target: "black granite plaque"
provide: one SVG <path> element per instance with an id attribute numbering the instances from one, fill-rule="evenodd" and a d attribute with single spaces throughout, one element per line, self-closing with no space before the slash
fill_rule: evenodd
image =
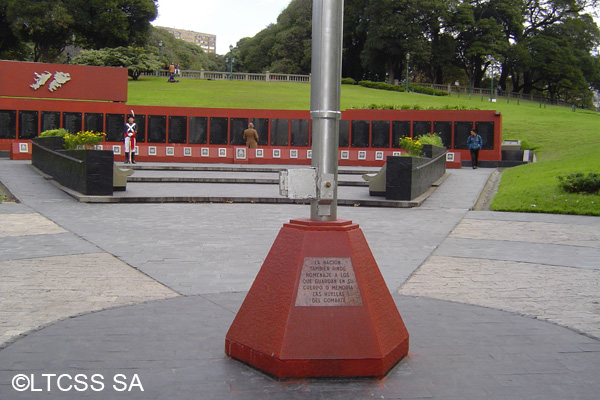
<path id="1" fill-rule="evenodd" d="M 454 149 L 467 149 L 467 140 L 470 134 L 471 129 L 473 129 L 473 121 L 456 121 L 454 124 Z"/>
<path id="2" fill-rule="evenodd" d="M 245 145 L 245 140 L 244 142 L 243 135 L 244 131 L 248 128 L 248 119 L 244 118 L 230 118 L 230 144 L 235 145 Z"/>
<path id="3" fill-rule="evenodd" d="M 352 128 L 351 141 L 352 147 L 356 147 L 363 148 L 369 147 L 369 125 L 370 125 L 369 121 L 359 120 L 352 120 Z"/>
<path id="4" fill-rule="evenodd" d="M 82 128 L 82 113 L 72 112 L 63 112 L 63 128 L 73 134 L 81 132 Z"/>
<path id="5" fill-rule="evenodd" d="M 409 121 L 392 121 L 392 148 L 400 148 L 400 140 L 404 137 L 410 137 L 411 135 L 410 129 L 411 125 Z"/>
<path id="6" fill-rule="evenodd" d="M 49 130 L 60 129 L 60 112 L 56 111 L 42 111 L 41 116 L 41 131 L 43 132 Z"/>
<path id="7" fill-rule="evenodd" d="M 224 117 L 210 117 L 210 132 L 209 143 L 219 145 L 227 145 L 228 141 L 228 118 Z"/>
<path id="8" fill-rule="evenodd" d="M 265 118 L 252 118 L 251 121 L 254 125 L 254 129 L 257 131 L 259 138 L 259 145 L 268 146 L 269 142 L 269 119 Z"/>
<path id="9" fill-rule="evenodd" d="M 271 119 L 271 146 L 288 146 L 289 142 L 289 119 Z"/>
<path id="10" fill-rule="evenodd" d="M 291 119 L 291 146 L 309 146 L 309 119 Z"/>
<path id="11" fill-rule="evenodd" d="M 207 137 L 208 117 L 189 117 L 189 144 L 207 144 Z"/>
<path id="12" fill-rule="evenodd" d="M 100 132 L 104 132 L 104 115 L 100 113 L 85 113 L 84 120 L 84 130 L 87 131 Z"/>
<path id="13" fill-rule="evenodd" d="M 476 122 L 476 127 L 478 134 L 482 137 L 483 145 L 482 149 L 486 150 L 490 150 L 494 148 L 494 121 L 490 122 Z"/>
<path id="14" fill-rule="evenodd" d="M 350 121 L 348 120 L 340 120 L 339 123 L 339 147 L 342 148 L 347 148 L 349 145 L 349 133 Z"/>
<path id="15" fill-rule="evenodd" d="M 166 143 L 166 116 L 162 115 L 161 116 L 153 115 L 149 115 L 148 118 L 148 143 Z M 137 140 L 137 134 L 136 137 Z"/>
<path id="16" fill-rule="evenodd" d="M 0 110 L 0 139 L 16 139 L 16 110 Z"/>
<path id="17" fill-rule="evenodd" d="M 106 114 L 106 136 L 105 140 L 109 142 L 118 142 L 123 141 L 125 121 L 125 114 Z M 136 139 L 137 141 L 137 134 Z"/>
<path id="18" fill-rule="evenodd" d="M 187 141 L 187 117 L 183 116 L 169 116 L 168 142 L 171 143 L 185 144 Z"/>
<path id="19" fill-rule="evenodd" d="M 146 115 L 136 115 L 134 119 L 134 121 L 137 125 L 138 131 L 136 135 L 136 142 L 141 143 L 147 142 L 146 141 Z"/>
<path id="20" fill-rule="evenodd" d="M 444 121 L 434 121 L 434 133 L 438 134 L 442 140 L 443 145 L 447 148 L 450 148 L 452 143 L 452 123 Z"/>
<path id="21" fill-rule="evenodd" d="M 32 139 L 38 136 L 39 132 L 39 111 L 19 111 L 19 139 Z"/>
<path id="22" fill-rule="evenodd" d="M 427 134 L 431 134 L 432 132 L 431 128 L 432 126 L 431 121 L 413 121 L 413 137 L 415 138 L 422 135 Z"/>
<path id="23" fill-rule="evenodd" d="M 383 121 L 374 120 L 372 123 L 372 133 L 371 148 L 389 148 L 390 144 L 390 121 Z"/>

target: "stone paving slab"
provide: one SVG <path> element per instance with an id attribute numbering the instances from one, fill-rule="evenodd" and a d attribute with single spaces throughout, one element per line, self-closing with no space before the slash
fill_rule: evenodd
<path id="1" fill-rule="evenodd" d="M 14 260 L 55 256 L 63 255 L 67 254 L 72 255 L 99 252 L 100 250 L 93 244 L 75 236 L 70 233 L 49 234 L 41 235 L 24 235 L 3 237 L 0 241 L 0 261 Z"/>
<path id="2" fill-rule="evenodd" d="M 487 306 L 519 313 L 530 317 L 548 320 L 594 337 L 600 338 L 600 252 L 600 225 L 597 218 L 570 216 L 563 218 L 553 215 L 505 213 L 470 212 L 400 289 L 400 293 Z"/>
<path id="3" fill-rule="evenodd" d="M 67 231 L 46 218 L 38 214 L 30 213 L 32 214 L 4 214 L 2 217 L 2 222 L 0 225 L 0 237 L 34 235 L 49 234 L 66 233 Z"/>
<path id="4" fill-rule="evenodd" d="M 479 240 L 449 237 L 436 250 L 436 255 L 459 257 L 470 257 L 497 260 L 505 260 L 564 266 L 576 268 L 600 269 L 600 248 L 567 246 L 554 244 L 511 242 L 500 240 L 479 239 Z"/>
<path id="5" fill-rule="evenodd" d="M 441 301 L 394 296 L 411 336 L 411 352 L 383 379 L 312 379 L 277 381 L 225 356 L 223 352 L 224 336 L 243 297 L 243 293 L 182 297 L 109 310 L 59 322 L 39 332 L 32 333 L 0 352 L 0 398 L 21 399 L 53 398 L 60 399 L 90 398 L 173 399 L 388 399 L 564 399 L 595 400 L 600 360 L 597 341 L 557 326 L 495 310 Z M 12 377 L 21 373 L 38 380 L 39 388 L 43 373 L 102 374 L 106 384 L 102 391 L 60 392 L 51 381 L 52 391 L 43 393 L 17 392 L 11 386 Z M 130 392 L 117 393 L 112 386 L 114 374 L 124 374 L 130 382 L 136 373 L 145 392 L 134 386 Z"/>
<path id="6" fill-rule="evenodd" d="M 1 203 L 2 207 L 0 207 L 0 215 L 9 214 L 21 214 L 34 213 L 34 211 L 25 205 L 15 202 L 5 202 Z"/>
<path id="7" fill-rule="evenodd" d="M 507 221 L 476 219 L 470 218 L 462 221 L 451 233 L 450 237 L 469 239 L 478 239 L 499 240 L 516 242 L 539 243 L 600 248 L 600 223 L 593 225 L 574 225 L 561 223 L 526 221 Z"/>
<path id="8" fill-rule="evenodd" d="M 177 296 L 175 292 L 160 284 L 106 253 L 92 253 L 79 255 L 24 259 L 0 262 L 0 348 L 14 337 L 62 319 L 72 316 L 124 305 Z"/>
<path id="9" fill-rule="evenodd" d="M 600 339 L 600 270 L 591 270 L 507 261 L 497 261 L 482 259 L 432 256 L 411 277 L 399 292 L 405 295 L 422 296 L 495 308 L 523 314 L 534 318 L 547 320 Z"/>

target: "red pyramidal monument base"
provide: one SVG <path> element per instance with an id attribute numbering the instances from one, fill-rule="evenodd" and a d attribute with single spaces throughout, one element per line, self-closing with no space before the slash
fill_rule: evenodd
<path id="1" fill-rule="evenodd" d="M 278 378 L 337 377 L 380 377 L 386 375 L 392 367 L 408 353 L 409 335 L 362 232 L 358 225 L 346 220 L 327 222 L 300 219 L 284 224 L 226 336 L 225 350 L 228 355 Z"/>

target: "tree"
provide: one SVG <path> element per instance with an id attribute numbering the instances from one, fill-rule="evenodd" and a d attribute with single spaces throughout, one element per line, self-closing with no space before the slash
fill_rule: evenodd
<path id="1" fill-rule="evenodd" d="M 236 48 L 239 56 L 239 63 L 245 71 L 253 73 L 259 73 L 269 70 L 270 60 L 268 56 L 269 52 L 275 41 L 275 32 L 274 34 L 275 25 L 271 24 L 252 38 L 244 38 L 238 41 Z"/>
<path id="2" fill-rule="evenodd" d="M 404 69 L 406 54 L 421 46 L 421 42 L 426 41 L 426 26 L 423 22 L 423 16 L 420 12 L 422 2 L 415 0 L 371 0 L 365 12 L 365 17 L 368 21 L 366 41 L 361 56 L 364 67 L 370 71 L 371 76 L 384 77 L 392 84 L 396 76 Z"/>
<path id="3" fill-rule="evenodd" d="M 117 48 L 109 48 L 97 50 L 85 50 L 80 55 L 73 59 L 73 64 L 100 66 L 124 67 L 128 68 L 128 75 L 137 80 L 142 72 L 148 72 L 155 71 L 162 67 L 158 59 L 153 53 L 141 48 L 125 47 L 119 47 Z"/>
<path id="4" fill-rule="evenodd" d="M 451 22 L 456 39 L 456 62 L 465 72 L 469 78 L 470 86 L 480 87 L 487 69 L 497 61 L 503 61 L 503 56 L 509 46 L 503 34 L 501 26 L 494 17 L 493 10 L 488 1 L 484 0 L 477 0 L 469 2 L 464 2 L 457 7 L 457 11 Z"/>
<path id="5" fill-rule="evenodd" d="M 33 42 L 33 61 L 39 61 L 52 62 L 61 54 L 72 34 L 71 29 L 73 18 L 64 2 L 60 1 L 14 0 L 8 0 L 7 19 L 14 35 L 24 41 Z"/>
<path id="6" fill-rule="evenodd" d="M 272 24 L 260 32 L 254 38 L 244 38 L 238 42 L 236 52 L 239 57 L 240 66 L 248 72 L 262 72 L 267 71 L 285 73 L 299 73 L 306 74 L 310 73 L 311 61 L 312 15 L 312 0 L 293 0 L 279 16 L 276 24 Z"/>
<path id="7" fill-rule="evenodd" d="M 425 26 L 427 27 L 425 31 L 428 41 L 421 42 L 421 48 L 416 59 L 417 63 L 413 63 L 422 71 L 424 76 L 430 81 L 438 84 L 442 84 L 449 81 L 454 82 L 457 74 L 454 66 L 454 62 L 456 50 L 456 43 L 451 33 L 451 27 L 450 22 L 459 4 L 459 0 L 432 0 L 422 3 L 423 10 L 421 12 Z"/>
<path id="8" fill-rule="evenodd" d="M 9 49 L 22 48 L 24 43 L 31 43 L 33 50 L 33 61 L 53 62 L 59 59 L 65 48 L 75 38 L 77 44 L 84 48 L 96 48 L 146 44 L 151 27 L 149 22 L 157 17 L 156 0 L 0 0 L 0 53 Z"/>
<path id="9" fill-rule="evenodd" d="M 84 47 L 97 49 L 109 47 L 145 45 L 151 30 L 151 22 L 157 17 L 157 9 L 156 0 L 64 0 L 71 11 L 73 18 L 72 27 L 78 39 L 78 43 Z"/>
<path id="10" fill-rule="evenodd" d="M 363 66 L 361 60 L 361 53 L 364 47 L 367 37 L 367 20 L 364 16 L 364 12 L 370 0 L 346 0 L 344 4 L 344 26 L 342 62 L 342 76 L 346 77 L 350 77 L 358 81 L 366 79 L 367 70 Z"/>
<path id="11" fill-rule="evenodd" d="M 21 42 L 12 29 L 7 15 L 8 7 L 8 0 L 0 0 L 0 58 L 9 59 L 20 59 L 20 51 L 22 47 Z"/>
<path id="12" fill-rule="evenodd" d="M 506 66 L 512 76 L 513 92 L 521 91 L 529 93 L 536 89 L 536 76 L 528 67 L 534 60 L 524 54 L 528 51 L 531 44 L 536 42 L 535 38 L 539 35 L 570 18 L 577 18 L 584 17 L 586 9 L 598 7 L 598 0 L 512 0 L 520 3 L 519 7 L 523 16 L 523 23 L 520 30 L 516 29 L 512 38 L 515 48 L 510 50 L 511 56 L 518 55 L 509 59 L 510 63 Z M 523 59 L 531 62 L 523 64 L 515 64 L 515 60 Z"/>
<path id="13" fill-rule="evenodd" d="M 161 68 L 173 61 L 179 63 L 183 69 L 198 70 L 219 70 L 223 58 L 211 53 L 205 53 L 202 48 L 197 45 L 176 38 L 170 33 L 162 28 L 158 28 L 152 27 L 148 44 L 154 54 L 160 56 Z M 159 42 L 162 46 L 159 55 Z"/>
<path id="14" fill-rule="evenodd" d="M 560 95 L 565 101 L 582 98 L 584 94 L 589 93 L 590 83 L 593 83 L 599 72 L 595 57 L 591 55 L 591 50 L 597 47 L 600 42 L 600 32 L 589 15 L 578 18 L 568 18 L 562 23 L 554 24 L 529 40 L 529 51 L 531 52 L 530 75 L 529 83 L 539 92 L 547 92 L 551 101 L 556 101 Z"/>

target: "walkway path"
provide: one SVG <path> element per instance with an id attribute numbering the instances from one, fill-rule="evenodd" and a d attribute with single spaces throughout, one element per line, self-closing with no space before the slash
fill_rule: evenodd
<path id="1" fill-rule="evenodd" d="M 449 178 L 417 209 L 340 207 L 339 216 L 360 224 L 411 335 L 411 352 L 385 379 L 276 381 L 223 355 L 224 336 L 283 222 L 309 214 L 307 206 L 252 204 L 81 204 L 38 175 L 27 162 L 0 160 L 0 180 L 22 203 L 0 203 L 0 347 L 0 399 L 79 398 L 83 393 L 73 389 L 63 393 L 47 374 L 102 374 L 106 386 L 98 393 L 88 387 L 85 397 L 102 399 L 119 397 L 112 378 L 121 372 L 130 383 L 137 376 L 145 391 L 134 385 L 125 397 L 136 399 L 284 399 L 295 398 L 318 399 L 423 398 L 454 399 L 596 399 L 600 388 L 599 294 L 600 225 L 595 217 L 480 212 L 470 211 L 492 170 L 452 170 Z M 25 374 L 41 392 L 17 392 L 11 383 L 17 374 Z M 256 186 L 220 184 L 232 191 L 243 187 L 251 196 Z"/>

